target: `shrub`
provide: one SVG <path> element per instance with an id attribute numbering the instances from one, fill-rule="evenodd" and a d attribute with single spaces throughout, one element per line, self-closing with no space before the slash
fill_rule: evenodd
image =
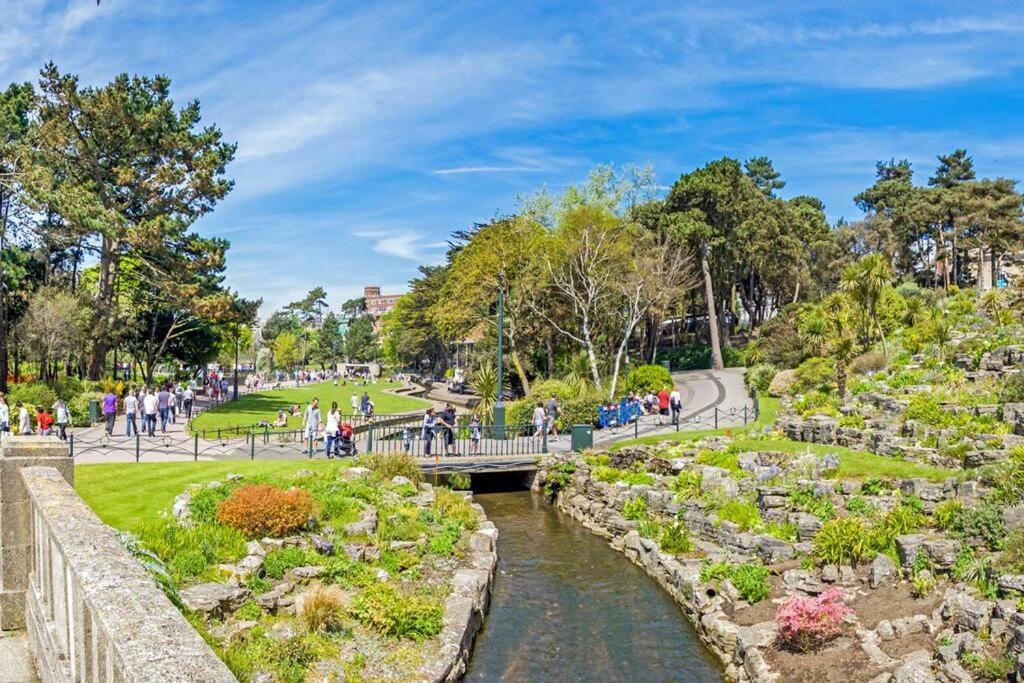
<path id="1" fill-rule="evenodd" d="M 864 417 L 857 413 L 849 413 L 841 416 L 838 422 L 838 426 L 860 429 L 866 429 L 866 422 Z"/>
<path id="2" fill-rule="evenodd" d="M 637 521 L 636 530 L 641 537 L 648 538 L 657 541 L 661 533 L 661 526 L 655 521 L 644 517 Z"/>
<path id="3" fill-rule="evenodd" d="M 868 351 L 853 359 L 848 367 L 851 374 L 863 374 L 876 372 L 884 369 L 887 363 L 887 359 L 884 353 L 880 351 Z"/>
<path id="4" fill-rule="evenodd" d="M 223 485 L 216 487 L 205 487 L 193 492 L 189 500 L 189 507 L 191 518 L 197 522 L 212 524 L 217 521 L 216 515 L 219 503 L 227 498 L 230 492 L 228 486 Z"/>
<path id="5" fill-rule="evenodd" d="M 641 365 L 630 370 L 626 377 L 622 388 L 626 392 L 634 392 L 645 393 L 649 391 L 656 392 L 667 386 L 670 390 L 674 385 L 671 375 L 662 365 Z"/>
<path id="6" fill-rule="evenodd" d="M 338 631 L 342 629 L 348 607 L 345 594 L 338 586 L 317 586 L 302 594 L 298 601 L 298 618 L 308 631 L 325 633 Z"/>
<path id="7" fill-rule="evenodd" d="M 866 543 L 868 532 L 864 523 L 861 519 L 854 517 L 848 517 L 831 520 L 825 523 L 814 538 L 813 545 L 815 554 L 822 563 L 840 565 L 855 564 L 865 558 L 867 550 Z"/>
<path id="8" fill-rule="evenodd" d="M 781 605 L 775 618 L 779 643 L 784 647 L 801 652 L 807 652 L 822 646 L 840 633 L 844 619 L 852 610 L 842 602 L 842 594 L 838 589 L 832 588 L 816 597 L 804 597 L 794 596 Z"/>
<path id="9" fill-rule="evenodd" d="M 805 394 L 798 400 L 793 405 L 794 410 L 806 417 L 815 414 L 823 414 L 837 417 L 840 413 L 839 411 L 840 403 L 837 396 L 814 390 Z"/>
<path id="10" fill-rule="evenodd" d="M 947 530 L 951 528 L 955 519 L 961 514 L 965 508 L 963 503 L 960 500 L 952 499 L 938 503 L 932 515 L 932 523 L 938 529 L 943 530 Z"/>
<path id="11" fill-rule="evenodd" d="M 476 529 L 478 524 L 478 517 L 471 505 L 463 496 L 444 488 L 438 487 L 435 491 L 435 499 L 431 508 L 444 520 L 449 520 L 459 525 L 463 528 L 472 531 Z"/>
<path id="12" fill-rule="evenodd" d="M 1003 544 L 1003 548 L 998 559 L 999 566 L 1008 573 L 1024 573 L 1024 530 L 1017 529 L 1008 534 Z"/>
<path id="13" fill-rule="evenodd" d="M 1004 377 L 1001 381 L 998 394 L 999 403 L 1011 403 L 1024 402 L 1024 375 L 1020 374 L 1012 374 Z"/>
<path id="14" fill-rule="evenodd" d="M 692 499 L 698 496 L 701 492 L 702 476 L 699 472 L 689 470 L 685 470 L 680 472 L 672 482 L 671 487 L 676 495 L 676 499 L 680 501 L 684 501 Z"/>
<path id="15" fill-rule="evenodd" d="M 622 515 L 624 519 L 637 521 L 642 520 L 647 518 L 647 510 L 646 499 L 640 497 L 636 497 L 625 502 L 622 509 Z"/>
<path id="16" fill-rule="evenodd" d="M 866 499 L 860 496 L 853 496 L 847 500 L 845 507 L 847 511 L 850 515 L 861 517 L 870 517 L 875 515 L 878 511 L 877 507 L 866 501 Z"/>
<path id="17" fill-rule="evenodd" d="M 725 561 L 714 563 L 705 561 L 702 565 L 699 577 L 701 582 L 706 583 L 717 580 L 722 580 L 728 577 L 731 569 L 731 564 Z"/>
<path id="18" fill-rule="evenodd" d="M 448 484 L 452 490 L 469 490 L 472 486 L 472 482 L 470 476 L 462 473 L 455 473 L 448 476 Z"/>
<path id="19" fill-rule="evenodd" d="M 765 533 L 771 536 L 782 540 L 794 542 L 798 541 L 799 529 L 796 523 L 787 522 L 783 523 L 770 523 L 765 526 Z"/>
<path id="20" fill-rule="evenodd" d="M 579 397 L 573 387 L 561 380 L 557 379 L 546 379 L 531 383 L 530 392 L 531 406 L 537 401 L 545 402 L 553 395 L 561 402 L 571 400 Z"/>
<path id="21" fill-rule="evenodd" d="M 317 560 L 316 556 L 311 558 L 306 551 L 294 546 L 286 546 L 269 552 L 264 559 L 263 569 L 266 576 L 275 579 L 281 579 L 288 570 L 311 564 L 311 560 Z"/>
<path id="22" fill-rule="evenodd" d="M 455 554 L 455 550 L 462 534 L 462 526 L 453 522 L 450 522 L 441 527 L 441 529 L 430 534 L 427 544 L 427 550 L 431 553 L 442 556 L 449 557 Z"/>
<path id="23" fill-rule="evenodd" d="M 807 347 L 798 334 L 797 317 L 800 305 L 787 305 L 779 314 L 762 325 L 758 337 L 760 350 L 763 360 L 781 368 L 795 368 L 807 355 Z"/>
<path id="24" fill-rule="evenodd" d="M 615 483 L 621 481 L 630 485 L 652 485 L 654 482 L 654 477 L 648 473 L 644 472 L 637 472 L 629 470 L 624 470 L 608 466 L 597 466 L 592 469 L 592 477 L 597 480 L 608 483 Z"/>
<path id="25" fill-rule="evenodd" d="M 660 546 L 663 551 L 674 555 L 685 554 L 693 551 L 694 547 L 687 528 L 683 523 L 676 521 L 663 527 L 658 541 Z"/>
<path id="26" fill-rule="evenodd" d="M 378 583 L 370 586 L 356 598 L 351 613 L 364 625 L 375 630 L 385 636 L 403 638 L 410 638 L 419 642 L 435 636 L 441 631 L 443 613 L 443 604 L 438 600 L 412 594 L 408 595 L 401 593 L 393 586 L 389 584 Z"/>
<path id="27" fill-rule="evenodd" d="M 996 504 L 988 503 L 977 509 L 972 509 L 956 516 L 951 524 L 950 531 L 952 535 L 965 539 L 976 539 L 982 542 L 991 549 L 996 550 L 1001 548 L 1006 532 L 1002 515 L 1002 508 Z"/>
<path id="28" fill-rule="evenodd" d="M 362 458 L 362 463 L 371 470 L 376 477 L 383 481 L 389 481 L 396 476 L 403 476 L 415 483 L 419 483 L 422 479 L 422 472 L 417 461 L 412 455 L 399 452 L 381 454 L 370 454 Z"/>
<path id="29" fill-rule="evenodd" d="M 826 496 L 817 496 L 812 485 L 808 485 L 791 491 L 788 502 L 790 506 L 798 510 L 809 513 L 824 521 L 833 519 L 836 515 L 835 506 L 831 499 Z"/>
<path id="30" fill-rule="evenodd" d="M 711 365 L 711 351 L 710 346 L 703 344 L 685 344 L 663 351 L 658 351 L 657 360 L 669 360 L 672 370 L 686 370 L 709 369 Z"/>
<path id="31" fill-rule="evenodd" d="M 43 406 L 49 409 L 57 399 L 57 393 L 49 385 L 39 382 L 11 384 L 6 400 L 11 409 L 11 419 L 12 430 L 16 419 L 16 412 L 14 408 L 19 401 L 24 403 L 35 417 L 31 406 Z"/>
<path id="32" fill-rule="evenodd" d="M 758 527 L 762 522 L 759 510 L 754 503 L 733 498 L 725 502 L 716 512 L 720 521 L 727 521 L 735 523 L 740 527 L 740 531 L 746 531 Z"/>
<path id="33" fill-rule="evenodd" d="M 222 501 L 217 507 L 217 520 L 221 523 L 239 530 L 248 537 L 255 538 L 268 535 L 275 536 L 283 536 L 302 528 L 308 521 L 313 512 L 313 499 L 308 491 L 296 488 L 284 490 L 270 484 L 243 485 L 234 490 L 229 497 Z"/>
<path id="34" fill-rule="evenodd" d="M 767 579 L 769 573 L 767 568 L 759 565 L 747 564 L 741 564 L 733 567 L 730 572 L 729 579 L 742 597 L 749 602 L 753 604 L 765 599 L 770 595 L 771 589 Z"/>
<path id="35" fill-rule="evenodd" d="M 102 402 L 103 394 L 99 392 L 83 392 L 73 397 L 67 401 L 69 411 L 73 426 L 83 427 L 87 427 L 91 424 L 89 416 L 89 401 L 94 400 Z"/>
<path id="36" fill-rule="evenodd" d="M 835 363 L 831 358 L 814 357 L 806 360 L 796 368 L 796 382 L 791 388 L 792 392 L 799 394 L 815 391 L 829 393 L 835 390 L 835 382 L 836 376 Z"/>
<path id="37" fill-rule="evenodd" d="M 777 367 L 769 363 L 760 363 L 750 368 L 745 374 L 744 379 L 746 385 L 754 390 L 758 393 L 766 393 L 771 383 L 778 371 Z"/>
<path id="38" fill-rule="evenodd" d="M 738 454 L 731 450 L 722 450 L 704 449 L 699 452 L 694 460 L 695 464 L 706 465 L 723 468 L 733 472 L 739 472 L 740 470 L 738 463 Z"/>
<path id="39" fill-rule="evenodd" d="M 885 481 L 878 478 L 868 477 L 862 481 L 860 492 L 864 495 L 868 495 L 872 496 L 879 495 L 888 490 L 889 486 Z"/>
<path id="40" fill-rule="evenodd" d="M 575 424 L 590 425 L 596 424 L 597 416 L 597 405 L 601 399 L 597 397 L 586 397 L 562 402 L 558 422 L 559 429 L 566 430 Z"/>
<path id="41" fill-rule="evenodd" d="M 176 519 L 163 518 L 141 524 L 135 531 L 143 546 L 151 551 L 167 564 L 176 581 L 200 575 L 209 565 L 235 562 L 245 555 L 245 537 L 238 531 L 229 527 L 207 524 L 196 524 L 190 527 L 183 527 Z"/>
<path id="42" fill-rule="evenodd" d="M 911 592 L 914 597 L 923 597 L 931 593 L 937 585 L 937 580 L 930 571 L 925 571 L 914 574 L 911 580 Z"/>

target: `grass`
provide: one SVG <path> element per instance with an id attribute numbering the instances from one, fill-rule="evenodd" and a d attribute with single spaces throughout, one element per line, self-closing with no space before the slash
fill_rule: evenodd
<path id="1" fill-rule="evenodd" d="M 342 414 L 351 414 L 351 396 L 355 392 L 361 395 L 365 390 L 375 405 L 375 413 L 379 415 L 406 412 L 428 407 L 430 403 L 416 398 L 396 395 L 385 391 L 400 387 L 399 383 L 380 383 L 366 386 L 342 385 L 334 386 L 331 381 L 296 388 L 262 391 L 240 397 L 237 401 L 224 403 L 197 417 L 192 423 L 192 431 L 222 429 L 253 426 L 261 420 L 274 421 L 279 410 L 298 404 L 303 411 L 308 403 L 315 397 L 319 398 L 322 415 L 326 415 L 332 401 L 336 401 Z M 289 418 L 287 429 L 301 429 L 302 415 Z"/>
<path id="2" fill-rule="evenodd" d="M 625 447 L 637 445 L 654 444 L 666 441 L 677 441 L 682 442 L 701 439 L 709 436 L 734 435 L 739 436 L 774 424 L 779 404 L 779 398 L 759 397 L 758 402 L 760 411 L 758 419 L 745 426 L 714 429 L 675 432 L 658 434 L 617 442 L 611 450 L 618 450 Z"/>
<path id="3" fill-rule="evenodd" d="M 122 530 L 129 530 L 163 512 L 169 513 L 175 496 L 181 493 L 190 484 L 224 479 L 228 473 L 237 473 L 247 477 L 280 475 L 303 469 L 317 471 L 340 468 L 339 463 L 313 459 L 301 461 L 264 461 L 133 463 L 79 465 L 75 467 L 75 488 L 78 493 L 106 524 Z"/>

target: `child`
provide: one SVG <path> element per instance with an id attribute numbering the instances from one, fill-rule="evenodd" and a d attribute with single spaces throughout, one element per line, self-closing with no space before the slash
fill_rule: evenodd
<path id="1" fill-rule="evenodd" d="M 409 454 L 412 447 L 412 430 L 407 426 L 403 428 L 402 436 L 402 440 L 403 448 L 405 454 Z"/>
<path id="2" fill-rule="evenodd" d="M 21 435 L 27 435 L 32 434 L 31 423 L 29 412 L 25 407 L 21 401 L 18 401 L 17 406 L 19 413 L 19 424 L 18 433 Z"/>
<path id="3" fill-rule="evenodd" d="M 471 442 L 470 455 L 478 455 L 481 436 L 481 422 L 479 416 L 473 415 L 470 425 L 470 434 Z"/>
<path id="4" fill-rule="evenodd" d="M 51 435 L 54 418 L 41 406 L 36 406 L 36 421 L 40 436 L 47 436 Z"/>

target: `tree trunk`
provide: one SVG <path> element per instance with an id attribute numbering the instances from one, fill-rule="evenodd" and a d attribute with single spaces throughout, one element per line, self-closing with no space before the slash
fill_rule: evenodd
<path id="1" fill-rule="evenodd" d="M 846 364 L 844 360 L 837 360 L 836 367 L 837 391 L 841 403 L 845 403 L 847 379 L 846 368 Z"/>
<path id="2" fill-rule="evenodd" d="M 585 316 L 583 320 L 582 331 L 583 332 L 584 344 L 588 359 L 595 387 L 599 389 L 601 386 L 600 375 L 596 359 L 596 356 L 590 330 L 589 318 Z"/>
<path id="3" fill-rule="evenodd" d="M 94 301 L 93 338 L 90 352 L 88 373 L 91 380 L 102 380 L 110 336 L 110 321 L 114 299 L 115 284 L 120 246 L 117 240 L 104 236 L 102 242 L 97 296 Z"/>
<path id="4" fill-rule="evenodd" d="M 547 377 L 550 379 L 554 377 L 555 368 L 553 343 L 550 337 L 548 337 L 545 342 L 546 348 L 546 356 L 547 354 L 546 363 L 547 365 L 546 370 Z"/>
<path id="5" fill-rule="evenodd" d="M 8 331 L 7 310 L 6 289 L 3 285 L 4 273 L 3 262 L 8 214 L 10 199 L 6 193 L 0 192 L 0 230 L 0 391 L 5 393 L 9 390 L 7 385 L 8 371 Z"/>
<path id="6" fill-rule="evenodd" d="M 708 322 L 711 348 L 713 369 L 718 370 L 724 369 L 724 363 L 722 355 L 719 337 L 718 319 L 711 275 L 706 244 L 701 244 L 700 251 L 701 268 L 703 275 L 707 305 Z"/>
<path id="7" fill-rule="evenodd" d="M 988 257 L 989 253 L 983 245 L 979 249 L 978 261 L 979 259 L 978 269 L 978 286 L 980 291 L 984 292 L 992 289 L 993 283 L 993 275 L 991 267 L 992 263 Z"/>

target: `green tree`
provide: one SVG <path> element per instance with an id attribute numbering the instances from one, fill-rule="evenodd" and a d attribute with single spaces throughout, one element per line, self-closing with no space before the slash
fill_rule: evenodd
<path id="1" fill-rule="evenodd" d="M 275 338 L 273 345 L 274 361 L 280 367 L 290 369 L 303 360 L 302 354 L 298 337 L 292 331 L 284 331 Z"/>
<path id="2" fill-rule="evenodd" d="M 364 315 L 351 321 L 345 333 L 344 342 L 345 354 L 350 361 L 361 362 L 368 362 L 374 360 L 378 357 L 379 353 L 373 317 Z"/>
<path id="3" fill-rule="evenodd" d="M 224 142 L 217 127 L 199 128 L 201 110 L 196 100 L 177 110 L 171 97 L 169 78 L 120 75 L 103 87 L 80 87 L 77 77 L 61 73 L 50 63 L 41 72 L 38 106 L 39 125 L 32 135 L 34 162 L 28 185 L 37 203 L 57 209 L 73 232 L 97 240 L 98 280 L 93 305 L 89 375 L 100 379 L 110 342 L 120 264 L 129 255 L 156 273 L 169 266 L 163 255 L 172 254 L 193 238 L 186 231 L 196 219 L 206 213 L 231 190 L 232 182 L 222 177 L 236 147 Z"/>
<path id="4" fill-rule="evenodd" d="M 311 360 L 324 366 L 334 365 L 344 350 L 344 338 L 340 331 L 340 322 L 337 316 L 331 311 L 323 319 L 322 326 L 317 330 L 311 352 Z"/>
<path id="5" fill-rule="evenodd" d="M 885 290 L 891 287 L 892 271 L 889 264 L 881 254 L 874 253 L 866 255 L 850 266 L 844 271 L 840 287 L 842 291 L 848 293 L 853 301 L 860 307 L 866 319 L 879 332 L 884 352 L 887 352 L 885 332 L 879 321 L 878 304 Z M 870 326 L 867 336 L 870 340 Z"/>
<path id="6" fill-rule="evenodd" d="M 770 159 L 765 156 L 758 156 L 747 160 L 744 164 L 744 170 L 761 192 L 770 197 L 774 197 L 774 191 L 783 188 L 786 183 L 780 179 L 780 173 L 776 171 Z"/>

